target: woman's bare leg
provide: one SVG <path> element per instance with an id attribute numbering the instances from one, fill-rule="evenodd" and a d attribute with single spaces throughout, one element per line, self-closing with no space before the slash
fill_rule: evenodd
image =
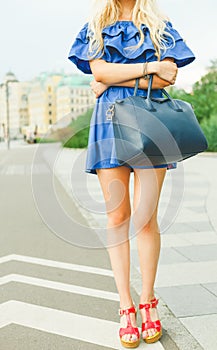
<path id="1" fill-rule="evenodd" d="M 109 254 L 112 268 L 117 288 L 120 298 L 120 308 L 128 307 L 133 305 L 130 290 L 130 248 L 128 236 L 129 236 L 129 228 L 131 212 L 129 189 L 130 168 L 123 166 L 106 169 L 97 169 L 97 173 L 103 193 L 105 201 L 108 220 L 107 223 L 107 231 L 108 245 L 107 249 Z M 121 327 L 125 327 L 127 326 L 125 314 L 121 318 Z M 130 314 L 132 325 L 136 328 L 135 314 Z M 123 338 L 127 341 L 131 338 L 132 340 L 136 337 L 134 336 L 127 335 Z"/>
<path id="2" fill-rule="evenodd" d="M 134 169 L 134 188 L 133 219 L 137 237 L 137 243 L 141 274 L 142 276 L 142 292 L 140 298 L 140 302 L 143 303 L 150 301 L 154 296 L 154 285 L 159 257 L 160 251 L 160 234 L 157 219 L 158 204 L 162 187 L 166 172 L 166 168 L 159 168 L 157 169 Z M 159 318 L 156 309 L 150 309 L 151 320 L 155 321 Z M 143 322 L 146 322 L 146 314 L 144 308 L 141 311 Z M 149 336 L 154 335 L 156 331 L 155 328 L 147 331 Z M 147 336 L 146 330 L 142 336 Z"/>

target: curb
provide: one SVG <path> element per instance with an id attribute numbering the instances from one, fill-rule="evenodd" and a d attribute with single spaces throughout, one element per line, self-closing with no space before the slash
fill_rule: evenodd
<path id="1" fill-rule="evenodd" d="M 201 346 L 197 341 L 176 316 L 172 312 L 162 298 L 158 296 L 157 292 L 154 292 L 159 299 L 159 312 L 163 326 L 163 335 L 160 341 L 165 350 L 204 350 Z M 55 176 L 64 189 L 68 194 L 73 201 L 78 210 L 91 226 L 96 227 L 100 227 L 98 223 L 92 215 L 87 213 L 75 200 L 71 192 L 72 191 L 68 191 L 67 186 L 64 181 L 59 174 L 55 172 Z M 135 265 L 131 262 L 131 285 L 135 291 L 138 297 L 141 292 L 141 276 Z M 211 155 L 213 155 L 210 151 Z M 216 152 L 215 156 L 217 156 Z"/>
<path id="2" fill-rule="evenodd" d="M 175 316 L 161 298 L 159 300 L 159 312 L 161 316 L 161 321 L 165 328 L 163 328 L 163 335 L 160 341 L 165 350 L 203 350 L 203 349 L 196 340 L 183 325 Z M 133 265 L 131 261 L 131 284 L 138 296 L 140 295 L 141 287 L 141 277 L 139 273 L 134 264 Z M 78 204 L 74 199 L 71 193 L 67 192 L 70 196 L 73 202 L 81 214 L 89 223 L 95 227 L 100 227 L 96 220 L 95 220 L 91 214 L 87 215 L 87 214 Z M 63 180 L 55 174 L 58 180 L 65 190 L 67 191 L 66 187 Z"/>
<path id="3" fill-rule="evenodd" d="M 184 326 L 180 321 L 172 312 L 162 298 L 155 292 L 156 295 L 159 299 L 159 312 L 161 320 L 163 327 L 163 335 L 160 341 L 165 350 L 204 350 L 198 342 Z M 140 295 L 141 291 L 141 278 L 140 274 L 134 264 L 133 265 L 131 261 L 131 279 L 132 285 L 138 295 Z"/>

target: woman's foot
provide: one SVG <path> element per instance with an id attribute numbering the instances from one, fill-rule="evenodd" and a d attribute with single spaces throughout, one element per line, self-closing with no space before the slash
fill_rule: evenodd
<path id="1" fill-rule="evenodd" d="M 127 307 L 123 307 L 119 309 L 120 323 L 120 328 L 119 332 L 120 340 L 123 346 L 129 348 L 134 348 L 138 346 L 140 342 L 140 336 L 136 321 L 136 313 L 137 311 L 134 304 L 132 304 Z"/>
<path id="2" fill-rule="evenodd" d="M 142 323 L 142 339 L 148 343 L 152 343 L 155 342 L 160 339 L 160 338 L 162 334 L 162 328 L 157 309 L 158 300 L 155 297 L 150 300 L 146 300 L 138 305 L 141 313 Z"/>

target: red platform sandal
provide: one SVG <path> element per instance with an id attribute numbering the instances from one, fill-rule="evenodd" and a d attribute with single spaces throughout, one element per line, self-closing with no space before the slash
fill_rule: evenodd
<path id="1" fill-rule="evenodd" d="M 133 327 L 131 321 L 130 317 L 130 313 L 135 313 L 136 315 L 137 311 L 135 305 L 134 306 L 127 308 L 123 308 L 119 309 L 119 316 L 126 315 L 127 323 L 127 327 L 123 328 L 122 326 L 119 330 L 119 335 L 121 343 L 124 347 L 129 348 L 135 348 L 139 346 L 140 340 L 140 335 L 138 327 Z M 136 335 L 137 339 L 135 340 L 130 340 L 126 341 L 123 339 L 121 338 L 126 334 Z"/>
<path id="2" fill-rule="evenodd" d="M 142 323 L 142 334 L 145 330 L 146 331 L 149 329 L 155 328 L 157 332 L 154 335 L 150 336 L 142 337 L 145 342 L 148 343 L 153 343 L 157 341 L 161 338 L 162 334 L 162 326 L 160 320 L 152 321 L 150 315 L 150 308 L 156 308 L 158 303 L 158 300 L 160 300 L 155 298 L 150 301 L 150 302 L 143 304 L 139 304 L 139 308 L 140 310 L 144 308 L 145 308 L 146 314 L 146 321 Z"/>

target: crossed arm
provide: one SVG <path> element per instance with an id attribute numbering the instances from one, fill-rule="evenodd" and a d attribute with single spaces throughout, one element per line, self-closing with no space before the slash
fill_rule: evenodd
<path id="1" fill-rule="evenodd" d="M 90 84 L 93 91 L 98 98 L 109 86 L 118 86 L 135 87 L 135 79 L 143 76 L 143 63 L 129 64 L 109 63 L 101 59 L 98 59 L 90 61 L 90 65 L 94 78 L 94 79 Z M 154 74 L 152 89 L 161 89 L 167 86 L 174 84 L 176 79 L 177 72 L 178 70 L 173 58 L 167 58 L 162 61 L 158 62 L 158 61 L 148 63 L 147 74 Z M 139 88 L 144 89 L 148 89 L 148 81 L 140 78 L 139 84 Z"/>

